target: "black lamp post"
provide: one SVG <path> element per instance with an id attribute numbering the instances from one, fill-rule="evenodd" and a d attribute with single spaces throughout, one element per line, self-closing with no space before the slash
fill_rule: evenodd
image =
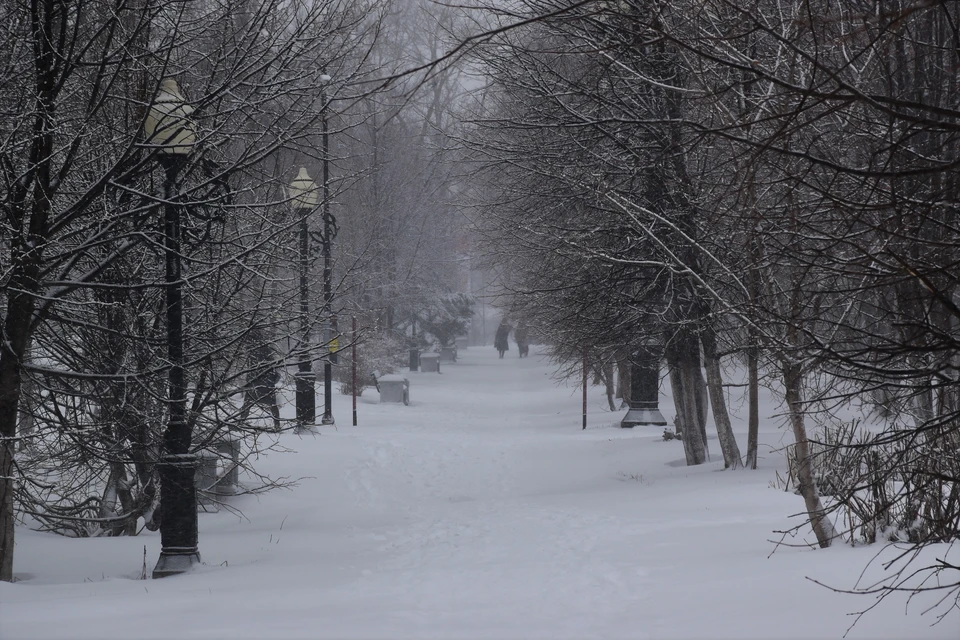
<path id="1" fill-rule="evenodd" d="M 298 431 L 310 430 L 316 421 L 315 377 L 312 366 L 308 287 L 309 234 L 308 217 L 310 213 L 319 203 L 318 188 L 305 168 L 301 168 L 290 187 L 290 195 L 295 209 L 300 217 L 299 242 L 299 282 L 300 296 L 301 352 L 298 363 L 298 371 L 296 375 L 296 419 Z"/>
<path id="2" fill-rule="evenodd" d="M 157 157 L 164 171 L 164 219 L 165 297 L 168 358 L 170 365 L 168 383 L 168 422 L 164 435 L 162 454 L 158 465 L 161 484 L 160 508 L 161 554 L 153 573 L 153 579 L 185 572 L 199 562 L 197 504 L 194 478 L 197 461 L 196 455 L 190 452 L 192 436 L 186 413 L 186 379 L 184 369 L 182 287 L 180 254 L 181 226 L 180 205 L 178 201 L 177 178 L 196 142 L 195 127 L 189 118 L 193 110 L 186 102 L 175 80 L 169 77 L 163 80 L 145 121 L 146 142 L 158 149 Z"/>
<path id="3" fill-rule="evenodd" d="M 652 345 L 646 345 L 634 352 L 631 365 L 629 410 L 621 422 L 621 428 L 650 425 L 664 426 L 668 424 L 658 409 L 659 391 L 659 349 Z"/>
<path id="4" fill-rule="evenodd" d="M 331 80 L 330 75 L 322 74 L 319 79 L 321 83 L 322 117 L 323 185 L 323 220 L 324 224 L 323 241 L 323 277 L 324 299 L 323 315 L 325 319 L 326 333 L 325 338 L 327 345 L 334 345 L 335 329 L 332 313 L 332 289 L 331 244 L 336 227 L 334 219 L 330 211 L 329 141 L 329 131 L 327 113 L 328 103 L 325 87 Z M 324 361 L 324 412 L 320 422 L 324 425 L 330 425 L 335 423 L 332 413 L 332 359 L 335 354 L 328 354 Z"/>

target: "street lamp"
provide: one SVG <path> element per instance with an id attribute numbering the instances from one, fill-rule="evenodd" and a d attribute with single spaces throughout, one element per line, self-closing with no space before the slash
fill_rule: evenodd
<path id="1" fill-rule="evenodd" d="M 299 243 L 299 266 L 300 316 L 302 343 L 296 379 L 296 419 L 298 431 L 309 430 L 316 422 L 315 376 L 313 372 L 310 345 L 310 327 L 308 289 L 308 261 L 309 239 L 308 215 L 319 204 L 318 188 L 305 168 L 301 167 L 297 176 L 291 184 L 289 190 L 293 202 L 293 206 L 300 218 Z"/>
<path id="2" fill-rule="evenodd" d="M 160 508 L 161 553 L 152 577 L 159 578 L 185 572 L 199 562 L 197 504 L 194 480 L 197 457 L 190 451 L 192 436 L 186 413 L 186 384 L 184 368 L 181 264 L 180 257 L 181 221 L 176 179 L 197 142 L 195 128 L 189 117 L 194 111 L 186 102 L 175 80 L 168 77 L 162 81 L 145 121 L 146 143 L 157 149 L 157 159 L 164 171 L 164 196 L 165 301 L 168 355 L 170 366 L 168 377 L 168 422 L 164 435 L 162 454 L 158 465 L 161 485 Z"/>
<path id="3" fill-rule="evenodd" d="M 334 320 L 332 316 L 332 285 L 331 250 L 332 234 L 335 234 L 335 222 L 330 211 L 329 141 L 329 131 L 327 114 L 328 102 L 325 88 L 332 78 L 324 73 L 320 78 L 322 109 L 321 114 L 323 165 L 323 220 L 324 224 L 323 241 L 323 256 L 324 260 L 323 275 L 324 299 L 323 315 L 325 319 L 326 332 L 325 339 L 328 346 L 333 344 L 334 336 Z M 335 423 L 332 413 L 332 366 L 331 357 L 336 357 L 335 352 L 332 356 L 328 354 L 324 361 L 324 412 L 320 422 L 324 425 L 330 425 Z"/>
<path id="4" fill-rule="evenodd" d="M 658 409 L 659 391 L 659 349 L 653 345 L 644 345 L 635 351 L 631 360 L 629 410 L 621 422 L 621 428 L 630 428 L 648 425 L 664 426 L 668 423 Z"/>

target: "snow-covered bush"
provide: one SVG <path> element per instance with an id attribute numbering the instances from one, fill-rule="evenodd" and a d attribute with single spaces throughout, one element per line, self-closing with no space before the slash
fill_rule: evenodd
<path id="1" fill-rule="evenodd" d="M 453 346 L 456 337 L 464 335 L 468 332 L 473 312 L 474 299 L 464 294 L 459 293 L 439 298 L 435 305 L 426 310 L 421 321 L 423 329 L 434 337 L 441 347 Z"/>
<path id="2" fill-rule="evenodd" d="M 374 385 L 374 376 L 384 375 L 396 372 L 407 364 L 407 352 L 403 344 L 395 336 L 384 334 L 373 334 L 361 339 L 357 345 L 357 371 L 356 375 L 357 389 L 356 393 L 359 397 L 365 388 Z M 350 395 L 353 390 L 353 372 L 352 349 L 348 348 L 340 352 L 340 365 L 334 368 L 334 378 L 340 385 L 341 394 Z"/>
<path id="3" fill-rule="evenodd" d="M 960 440 L 960 429 L 948 425 L 935 429 L 892 429 L 877 433 L 866 432 L 855 422 L 836 424 L 825 431 L 821 441 L 810 443 L 815 469 L 815 481 L 821 495 L 830 496 L 838 525 L 852 543 L 871 543 L 881 540 L 917 543 L 949 542 L 960 538 Z"/>

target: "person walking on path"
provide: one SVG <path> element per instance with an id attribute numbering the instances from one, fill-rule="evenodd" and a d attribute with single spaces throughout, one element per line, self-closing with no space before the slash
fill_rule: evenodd
<path id="1" fill-rule="evenodd" d="M 509 349 L 508 339 L 511 327 L 506 319 L 503 319 L 496 331 L 494 345 L 498 352 L 501 359 L 504 357 L 504 353 Z"/>
<path id="2" fill-rule="evenodd" d="M 528 330 L 524 322 L 521 321 L 516 328 L 514 334 L 515 340 L 517 344 L 520 358 L 528 356 L 529 352 L 529 343 Z"/>

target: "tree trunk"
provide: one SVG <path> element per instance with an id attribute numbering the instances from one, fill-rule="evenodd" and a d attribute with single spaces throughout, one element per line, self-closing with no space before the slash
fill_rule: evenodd
<path id="1" fill-rule="evenodd" d="M 22 379 L 22 362 L 29 343 L 36 300 L 32 293 L 36 290 L 39 271 L 40 253 L 35 247 L 24 252 L 21 247 L 15 246 L 12 273 L 8 290 L 9 294 L 3 332 L 7 339 L 0 344 L 0 581 L 13 581 L 14 540 L 14 496 L 15 492 L 14 471 L 14 458 Z M 45 210 L 37 211 L 39 204 L 33 207 L 43 219 L 36 222 L 45 226 Z"/>
<path id="2" fill-rule="evenodd" d="M 759 336 L 756 328 L 752 323 L 748 323 L 747 330 L 748 347 L 746 351 L 748 371 L 748 435 L 746 461 L 746 468 L 757 470 L 759 421 L 759 376 L 758 372 L 759 350 L 758 346 Z M 748 282 L 751 304 L 756 305 L 759 299 L 760 278 L 757 264 L 759 260 L 760 251 L 756 237 L 756 229 L 751 230 L 750 250 L 752 262 L 748 276 Z M 752 186 L 750 192 L 752 198 Z"/>
<path id="3" fill-rule="evenodd" d="M 722 387 L 722 379 L 719 360 L 716 356 L 716 339 L 712 328 L 706 327 L 701 336 L 706 371 L 707 385 L 709 390 L 714 419 L 726 469 L 735 469 L 742 466 L 741 455 L 733 432 L 726 405 Z"/>
<path id="4" fill-rule="evenodd" d="M 38 27 L 34 33 L 35 71 L 36 90 L 34 107 L 36 111 L 29 144 L 28 163 L 34 180 L 22 180 L 8 197 L 7 219 L 10 241 L 10 257 L 6 312 L 0 349 L 0 581 L 13 581 L 14 537 L 14 456 L 21 390 L 23 360 L 30 342 L 34 319 L 43 248 L 47 243 L 53 179 L 52 159 L 54 155 L 53 135 L 55 124 L 53 116 L 55 97 L 58 92 L 55 45 L 59 40 L 54 36 L 52 3 L 41 4 L 35 3 L 31 5 L 31 18 Z"/>
<path id="5" fill-rule="evenodd" d="M 810 456 L 809 445 L 805 429 L 801 387 L 802 379 L 799 364 L 783 364 L 783 374 L 786 400 L 788 407 L 789 417 L 796 441 L 794 450 L 796 459 L 797 477 L 800 492 L 804 500 L 811 525 L 821 548 L 829 547 L 837 535 L 832 522 L 823 507 L 814 479 L 814 462 Z"/>
<path id="6" fill-rule="evenodd" d="M 15 516 L 14 511 L 14 458 L 22 378 L 21 363 L 29 332 L 30 320 L 34 307 L 34 298 L 25 293 L 16 293 L 9 297 L 5 333 L 8 338 L 0 347 L 0 581 L 13 581 L 14 537 Z"/>
<path id="7" fill-rule="evenodd" d="M 757 466 L 759 421 L 759 386 L 758 381 L 759 337 L 757 329 L 753 322 L 747 322 L 748 403 L 748 429 L 746 467 L 755 470 Z M 757 209 L 755 183 L 756 177 L 752 169 L 748 174 L 746 191 L 747 205 L 751 212 L 752 224 L 750 228 L 747 243 L 749 259 L 749 267 L 747 275 L 748 292 L 751 309 L 755 310 L 760 298 L 760 267 L 762 248 L 759 239 L 759 231 L 760 217 Z"/>
<path id="8" fill-rule="evenodd" d="M 608 361 L 601 365 L 601 371 L 606 393 L 609 408 L 611 412 L 618 411 L 614 400 L 615 391 L 614 378 L 614 364 L 612 361 Z"/>
<path id="9" fill-rule="evenodd" d="M 15 487 L 13 480 L 14 439 L 9 437 L 5 429 L 3 435 L 4 440 L 0 450 L 0 581 L 10 582 L 13 578 L 14 524 L 14 503 L 13 498 Z M 0 386 L 9 384 L 8 376 L 0 376 Z M 3 398 L 0 403 L 4 405 L 9 404 L 7 398 Z M 0 415 L 0 421 L 7 422 L 6 417 Z M 0 410 L 0 414 L 8 412 Z"/>
<path id="10" fill-rule="evenodd" d="M 702 441 L 707 452 L 707 459 L 709 460 L 709 455 L 708 444 L 706 429 L 709 404 L 707 385 L 703 375 L 700 359 L 699 348 L 698 343 L 695 358 L 690 366 L 690 377 L 693 382 L 694 400 L 696 411 L 696 424 L 699 429 Z"/>
<path id="11" fill-rule="evenodd" d="M 750 469 L 757 469 L 759 421 L 759 403 L 758 394 L 759 390 L 758 375 L 758 351 L 754 344 L 751 344 L 747 351 L 748 367 L 748 435 L 746 459 L 745 466 Z"/>
<path id="12" fill-rule="evenodd" d="M 102 496 L 98 517 L 102 520 L 101 527 L 109 536 L 119 536 L 126 532 L 126 522 L 118 518 L 117 507 L 118 499 L 121 503 L 120 513 L 129 517 L 130 513 L 123 503 L 128 501 L 126 496 L 120 500 L 120 494 L 126 486 L 126 472 L 122 463 L 114 461 L 109 463 L 110 472 Z"/>
<path id="13" fill-rule="evenodd" d="M 683 331 L 684 335 L 676 337 L 678 341 L 682 341 L 682 347 L 672 346 L 666 350 L 672 388 L 687 465 L 689 466 L 702 464 L 709 459 L 705 440 L 701 429 L 697 395 L 698 383 L 700 376 L 699 358 L 691 357 L 690 335 Z M 699 346 L 695 344 L 699 351 Z"/>
<path id="14" fill-rule="evenodd" d="M 675 433 L 679 436 L 683 436 L 683 429 L 685 425 L 681 412 L 682 410 L 682 391 L 683 383 L 679 367 L 668 353 L 667 358 L 668 374 L 674 400 L 675 409 L 677 413 L 674 422 Z"/>
<path id="15" fill-rule="evenodd" d="M 702 376 L 696 362 L 685 361 L 680 364 L 681 370 L 682 392 L 685 408 L 685 426 L 683 439 L 686 459 L 688 465 L 703 464 L 709 460 L 709 453 L 706 440 L 704 436 L 705 426 L 701 427 L 702 423 L 700 419 L 702 412 L 698 411 L 698 387 L 702 381 Z"/>
<path id="16" fill-rule="evenodd" d="M 19 411 L 18 436 L 18 443 L 17 450 L 24 451 L 30 447 L 31 440 L 36 430 L 35 409 L 33 401 L 33 397 L 35 384 L 31 378 L 27 377 L 21 384 Z"/>

